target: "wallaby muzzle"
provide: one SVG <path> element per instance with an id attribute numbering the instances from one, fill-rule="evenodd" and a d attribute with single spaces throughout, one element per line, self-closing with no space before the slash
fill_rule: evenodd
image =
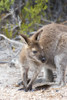
<path id="1" fill-rule="evenodd" d="M 44 62 L 45 64 L 46 58 L 44 56 L 40 56 L 39 58 L 43 64 Z"/>
<path id="2" fill-rule="evenodd" d="M 44 56 L 41 60 L 43 64 L 46 60 L 46 59 Z"/>

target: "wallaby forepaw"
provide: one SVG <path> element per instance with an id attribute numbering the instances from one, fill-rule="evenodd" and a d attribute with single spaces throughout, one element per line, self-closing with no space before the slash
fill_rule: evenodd
<path id="1" fill-rule="evenodd" d="M 27 93 L 27 91 L 31 91 L 32 89 L 32 85 L 28 86 L 25 90 Z"/>

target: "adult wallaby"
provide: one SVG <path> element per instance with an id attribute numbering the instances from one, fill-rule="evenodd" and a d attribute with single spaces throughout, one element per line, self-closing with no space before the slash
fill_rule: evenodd
<path id="1" fill-rule="evenodd" d="M 40 30 L 40 31 L 36 33 L 36 36 L 32 38 L 33 37 L 28 38 L 28 37 L 22 34 L 21 35 L 24 39 L 26 42 L 26 43 L 22 49 L 20 55 L 20 61 L 22 70 L 21 68 L 22 80 L 22 82 L 24 86 L 25 90 L 26 91 L 32 88 L 32 85 L 35 80 L 40 72 L 43 66 L 44 61 L 46 64 L 46 59 L 44 53 L 43 47 L 41 46 L 40 45 L 38 39 L 37 41 L 38 34 L 39 34 L 44 30 Z M 48 77 L 46 79 L 46 81 L 53 81 L 53 74 L 51 70 L 45 69 L 46 71 L 46 76 L 44 77 Z M 31 79 L 29 81 L 28 76 L 28 74 L 29 70 L 32 70 L 32 74 L 33 74 Z"/>
<path id="2" fill-rule="evenodd" d="M 60 24 L 53 23 L 48 25 L 47 25 L 38 30 L 38 31 L 43 30 L 41 33 L 42 34 L 37 35 L 39 36 L 39 43 L 43 48 L 44 53 L 47 63 L 45 63 L 45 67 L 50 68 L 48 69 L 53 69 L 53 66 L 55 68 L 56 67 L 57 74 L 57 78 L 56 81 L 57 85 L 63 86 L 65 83 L 65 74 L 67 63 L 67 26 Z M 32 38 L 33 38 L 39 33 L 35 34 L 34 34 Z"/>

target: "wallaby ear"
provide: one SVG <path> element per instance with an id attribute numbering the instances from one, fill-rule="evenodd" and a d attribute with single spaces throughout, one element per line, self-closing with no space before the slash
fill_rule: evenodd
<path id="1" fill-rule="evenodd" d="M 40 33 L 43 32 L 43 29 L 42 29 L 37 32 L 32 36 L 32 40 L 37 40 Z"/>
<path id="2" fill-rule="evenodd" d="M 28 37 L 27 36 L 23 34 L 18 34 L 21 36 L 22 36 L 26 43 L 29 45 L 30 41 Z"/>

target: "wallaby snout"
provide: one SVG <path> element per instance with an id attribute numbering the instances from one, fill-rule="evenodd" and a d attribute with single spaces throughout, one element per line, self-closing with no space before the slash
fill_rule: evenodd
<path id="1" fill-rule="evenodd" d="M 46 59 L 44 56 L 41 61 L 43 62 L 41 63 L 45 63 Z"/>
<path id="2" fill-rule="evenodd" d="M 46 58 L 45 56 L 40 56 L 39 58 L 43 64 L 44 62 L 45 64 Z"/>

